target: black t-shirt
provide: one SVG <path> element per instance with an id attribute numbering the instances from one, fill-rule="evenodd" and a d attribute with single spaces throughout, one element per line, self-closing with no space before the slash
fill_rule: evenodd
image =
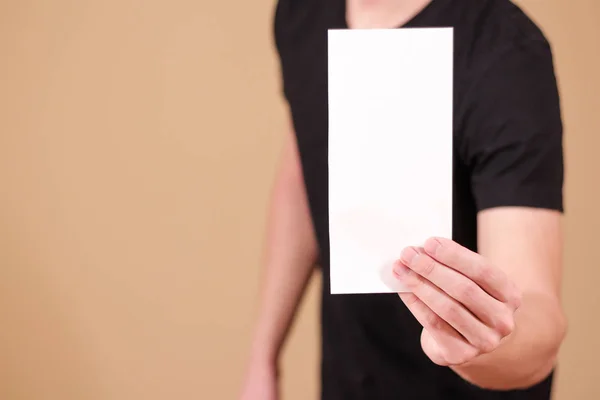
<path id="1" fill-rule="evenodd" d="M 477 251 L 477 213 L 484 209 L 501 206 L 523 206 L 562 210 L 563 161 L 561 115 L 550 46 L 539 29 L 519 8 L 507 0 L 434 0 L 404 26 L 409 27 L 454 27 L 454 121 L 453 239 L 472 250 Z M 327 56 L 327 29 L 346 29 L 345 0 L 280 0 L 275 13 L 275 42 L 280 56 L 284 95 L 288 102 L 296 134 L 310 207 L 319 245 L 323 279 L 322 308 L 322 398 L 327 400 L 430 399 L 458 399 L 538 400 L 550 398 L 551 378 L 527 390 L 496 392 L 480 389 L 463 380 L 449 368 L 437 366 L 426 357 L 420 347 L 421 327 L 395 294 L 357 295 L 331 295 L 329 276 L 327 137 L 328 133 Z"/>

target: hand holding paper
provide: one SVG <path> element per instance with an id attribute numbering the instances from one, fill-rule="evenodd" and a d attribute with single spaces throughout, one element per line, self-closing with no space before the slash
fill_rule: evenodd
<path id="1" fill-rule="evenodd" d="M 501 269 L 489 263 L 484 257 L 467 249 L 448 239 L 432 238 L 426 242 L 424 248 L 405 248 L 400 259 L 394 266 L 394 273 L 410 292 L 399 294 L 402 300 L 417 319 L 424 327 L 421 340 L 423 350 L 434 363 L 449 366 L 465 364 L 478 356 L 495 350 L 500 344 L 502 339 L 513 332 L 515 323 L 514 315 L 521 302 L 521 294 L 515 285 Z"/>

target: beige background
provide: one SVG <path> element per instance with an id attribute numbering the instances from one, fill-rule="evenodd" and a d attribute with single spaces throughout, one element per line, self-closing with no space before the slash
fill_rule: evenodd
<path id="1" fill-rule="evenodd" d="M 255 307 L 267 195 L 284 129 L 284 105 L 279 94 L 278 68 L 271 37 L 272 0 L 225 2 L 206 1 L 60 0 L 3 0 L 0 9 L 0 399 L 89 399 L 233 399 L 239 387 Z M 554 45 L 567 129 L 567 248 L 564 292 L 571 328 L 562 352 L 556 399 L 600 399 L 598 351 L 600 292 L 597 260 L 600 192 L 598 185 L 600 132 L 600 44 L 600 3 L 596 0 L 526 0 L 520 2 L 543 27 Z M 318 280 L 314 281 L 284 354 L 284 400 L 314 399 L 318 391 L 318 332 L 316 323 Z"/>

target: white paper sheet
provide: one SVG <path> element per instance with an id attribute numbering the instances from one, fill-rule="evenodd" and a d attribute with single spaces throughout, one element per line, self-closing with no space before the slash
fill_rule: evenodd
<path id="1" fill-rule="evenodd" d="M 453 28 L 407 28 L 384 30 L 329 30 L 328 35 L 329 134 L 329 215 L 331 294 L 405 292 L 392 275 L 391 263 L 398 258 L 402 249 L 410 245 L 420 246 L 430 236 L 452 237 L 452 108 Z"/>

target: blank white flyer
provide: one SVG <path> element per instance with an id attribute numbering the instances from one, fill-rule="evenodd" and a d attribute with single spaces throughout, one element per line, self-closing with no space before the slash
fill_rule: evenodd
<path id="1" fill-rule="evenodd" d="M 329 114 L 328 153 L 330 264 L 331 294 L 384 293 L 405 291 L 391 274 L 391 263 L 397 259 L 405 246 L 421 246 L 429 236 L 452 237 L 452 172 L 453 28 L 406 28 L 401 29 L 376 29 L 332 30 L 328 31 L 328 70 Z"/>

